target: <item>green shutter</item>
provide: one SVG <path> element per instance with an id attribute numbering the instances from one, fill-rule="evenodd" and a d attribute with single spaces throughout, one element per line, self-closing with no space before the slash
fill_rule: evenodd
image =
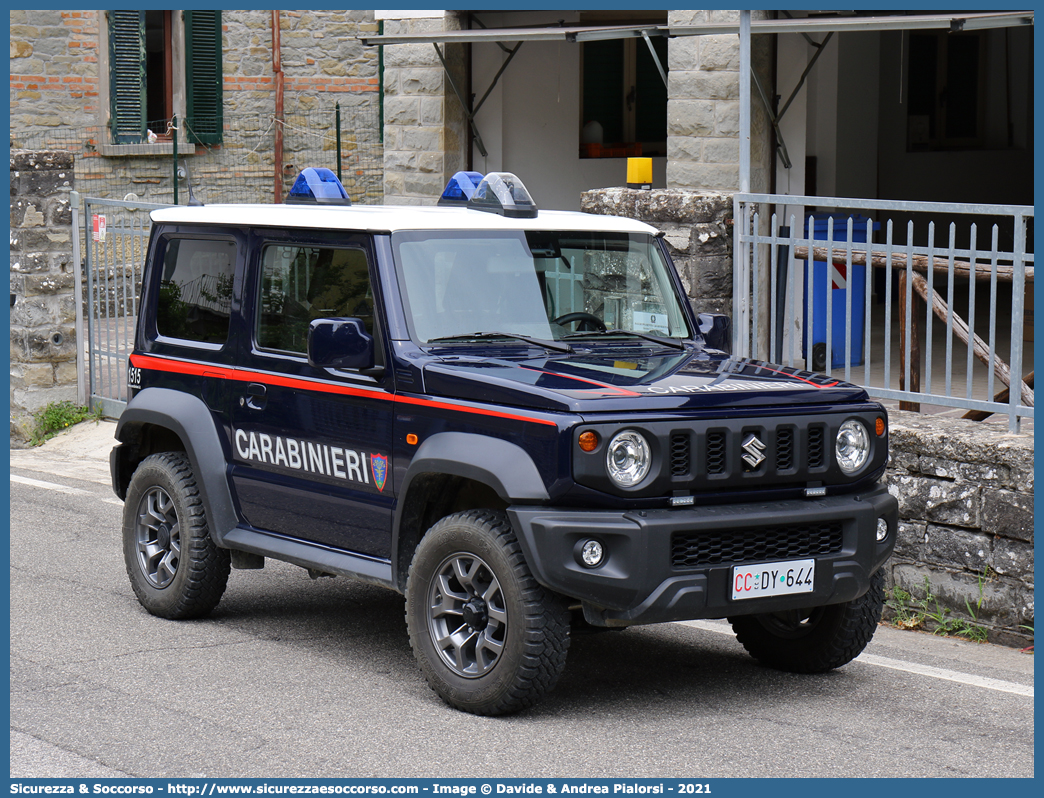
<path id="1" fill-rule="evenodd" d="M 188 128 L 189 140 L 202 144 L 216 144 L 222 142 L 222 76 L 221 53 L 222 44 L 220 11 L 197 11 L 184 11 L 186 39 L 186 72 Z"/>
<path id="2" fill-rule="evenodd" d="M 111 115 L 110 121 L 114 143 L 139 143 L 144 139 L 145 131 L 145 11 L 108 11 L 109 27 L 109 76 Z"/>

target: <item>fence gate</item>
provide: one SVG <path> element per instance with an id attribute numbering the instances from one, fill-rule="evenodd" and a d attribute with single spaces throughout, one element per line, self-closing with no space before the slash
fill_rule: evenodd
<path id="1" fill-rule="evenodd" d="M 72 199 L 72 221 L 77 305 L 76 312 L 77 338 L 80 344 L 77 356 L 79 402 L 101 410 L 106 417 L 118 418 L 127 402 L 126 375 L 129 355 L 133 348 L 142 275 L 151 228 L 150 210 L 170 206 L 80 196 L 74 192 Z"/>

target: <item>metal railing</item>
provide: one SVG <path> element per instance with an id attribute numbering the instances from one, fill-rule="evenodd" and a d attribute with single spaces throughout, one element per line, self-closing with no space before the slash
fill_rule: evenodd
<path id="1" fill-rule="evenodd" d="M 900 408 L 918 410 L 921 404 L 967 410 L 966 417 L 980 419 L 993 413 L 1007 414 L 1009 430 L 1018 431 L 1021 418 L 1033 418 L 1033 373 L 1024 374 L 1024 359 L 1032 356 L 1032 290 L 1033 275 L 1032 206 L 937 203 L 739 193 L 734 198 L 734 354 L 838 376 L 861 385 L 876 399 L 898 400 Z M 805 214 L 809 206 L 828 213 Z"/>
<path id="2" fill-rule="evenodd" d="M 73 191 L 71 201 L 72 211 L 73 257 L 76 268 L 76 330 L 80 348 L 77 359 L 78 377 L 78 401 L 102 412 L 107 417 L 118 418 L 127 401 L 127 367 L 134 340 L 142 275 L 151 229 L 150 211 L 167 205 L 84 197 Z"/>

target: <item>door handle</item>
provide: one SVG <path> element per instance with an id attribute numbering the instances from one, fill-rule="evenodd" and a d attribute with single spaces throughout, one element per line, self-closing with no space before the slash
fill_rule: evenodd
<path id="1" fill-rule="evenodd" d="M 249 383 L 246 389 L 247 397 L 245 401 L 246 406 L 254 410 L 263 410 L 267 401 L 267 389 L 265 385 L 257 383 Z"/>

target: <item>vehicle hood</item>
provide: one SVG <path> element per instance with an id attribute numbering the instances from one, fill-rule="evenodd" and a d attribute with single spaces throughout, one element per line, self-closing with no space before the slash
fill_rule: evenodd
<path id="1" fill-rule="evenodd" d="M 701 410 L 807 406 L 867 401 L 863 388 L 814 373 L 747 359 L 734 359 L 715 351 L 700 350 L 662 354 L 662 350 L 626 352 L 616 350 L 603 353 L 587 352 L 522 360 L 463 355 L 439 357 L 423 366 L 425 392 L 429 395 L 552 411 L 586 413 L 649 411 Z"/>

